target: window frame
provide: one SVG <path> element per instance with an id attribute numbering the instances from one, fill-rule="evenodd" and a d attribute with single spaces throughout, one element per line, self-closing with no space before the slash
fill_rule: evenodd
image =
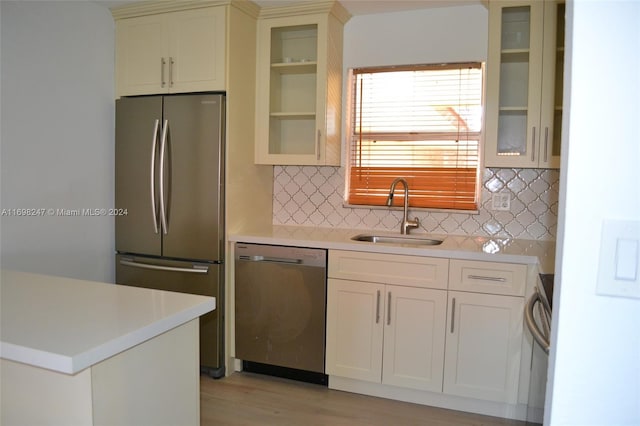
<path id="1" fill-rule="evenodd" d="M 480 129 L 477 133 L 477 147 L 475 171 L 473 172 L 474 186 L 474 204 L 472 208 L 439 207 L 419 206 L 412 205 L 411 191 L 412 187 L 410 180 L 409 206 L 413 209 L 451 213 L 478 214 L 481 205 L 483 156 L 483 152 L 485 132 L 485 118 L 484 114 L 486 107 L 485 91 L 486 77 L 485 63 L 481 61 L 455 63 L 403 65 L 389 66 L 357 67 L 348 69 L 348 86 L 346 126 L 346 151 L 344 206 L 352 208 L 387 209 L 386 200 L 381 198 L 379 204 L 350 203 L 349 197 L 350 193 L 353 162 L 352 160 L 354 141 L 358 134 L 356 130 L 356 112 L 355 103 L 359 101 L 357 97 L 357 80 L 356 75 L 360 73 L 426 70 L 455 69 L 463 69 L 468 66 L 479 69 L 481 74 L 480 93 Z M 402 205 L 403 201 L 403 194 L 397 190 L 394 199 L 394 206 Z M 389 185 L 395 177 L 405 177 L 401 175 L 389 176 Z M 442 133 L 450 136 L 453 132 Z M 438 132 L 431 132 L 432 137 Z M 432 138 L 425 141 L 436 139 Z"/>

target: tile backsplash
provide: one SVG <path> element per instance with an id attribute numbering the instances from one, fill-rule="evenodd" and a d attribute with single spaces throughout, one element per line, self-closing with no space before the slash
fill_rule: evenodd
<path id="1" fill-rule="evenodd" d="M 440 234 L 471 235 L 540 240 L 555 240 L 557 227 L 559 176 L 559 170 L 539 169 L 485 169 L 483 173 L 483 184 L 480 207 L 477 214 L 434 212 L 410 209 L 410 217 L 419 217 L 421 232 Z M 279 225 L 296 225 L 341 228 L 399 230 L 403 211 L 384 208 L 353 208 L 344 206 L 344 168 L 307 166 L 274 166 L 273 223 Z M 509 211 L 492 211 L 492 193 L 505 193 L 510 194 L 511 204 Z"/>

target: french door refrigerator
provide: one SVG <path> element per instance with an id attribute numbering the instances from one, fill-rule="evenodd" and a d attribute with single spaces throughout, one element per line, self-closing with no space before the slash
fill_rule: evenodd
<path id="1" fill-rule="evenodd" d="M 116 283 L 126 285 L 211 296 L 216 297 L 216 309 L 200 318 L 200 357 L 201 371 L 214 377 L 224 376 L 223 256 L 224 252 L 224 139 L 225 96 L 220 94 L 190 94 L 131 97 L 124 97 L 116 101 L 115 194 L 115 207 L 123 213 L 115 218 L 116 240 Z"/>

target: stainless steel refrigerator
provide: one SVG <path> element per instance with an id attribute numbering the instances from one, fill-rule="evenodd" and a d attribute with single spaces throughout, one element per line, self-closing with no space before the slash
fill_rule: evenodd
<path id="1" fill-rule="evenodd" d="M 202 371 L 214 377 L 224 376 L 224 305 L 223 267 L 224 261 L 224 141 L 225 97 L 220 94 L 189 94 L 181 95 L 126 97 L 116 100 L 115 193 L 115 207 L 124 214 L 115 217 L 116 239 L 116 280 L 118 284 L 212 296 L 216 297 L 216 310 L 200 318 L 200 362 Z"/>

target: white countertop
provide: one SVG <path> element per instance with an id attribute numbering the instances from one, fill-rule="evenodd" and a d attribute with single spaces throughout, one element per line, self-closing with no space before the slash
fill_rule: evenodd
<path id="1" fill-rule="evenodd" d="M 82 370 L 215 309 L 216 298 L 66 278 L 2 270 L 0 282 L 1 307 L 0 338 L 0 357 L 6 359 L 73 375 Z"/>
<path id="2" fill-rule="evenodd" d="M 414 237 L 430 237 L 444 240 L 442 244 L 434 246 L 418 246 L 407 244 L 387 244 L 352 241 L 351 237 L 361 234 L 391 235 L 396 236 L 400 234 L 384 231 L 353 229 L 342 229 L 300 226 L 285 226 L 275 225 L 267 229 L 259 229 L 234 233 L 229 236 L 229 241 L 251 243 L 362 251 L 463 259 L 528 264 L 537 264 L 541 273 L 554 273 L 555 255 L 555 241 L 524 240 L 469 236 L 439 235 L 411 233 Z"/>

